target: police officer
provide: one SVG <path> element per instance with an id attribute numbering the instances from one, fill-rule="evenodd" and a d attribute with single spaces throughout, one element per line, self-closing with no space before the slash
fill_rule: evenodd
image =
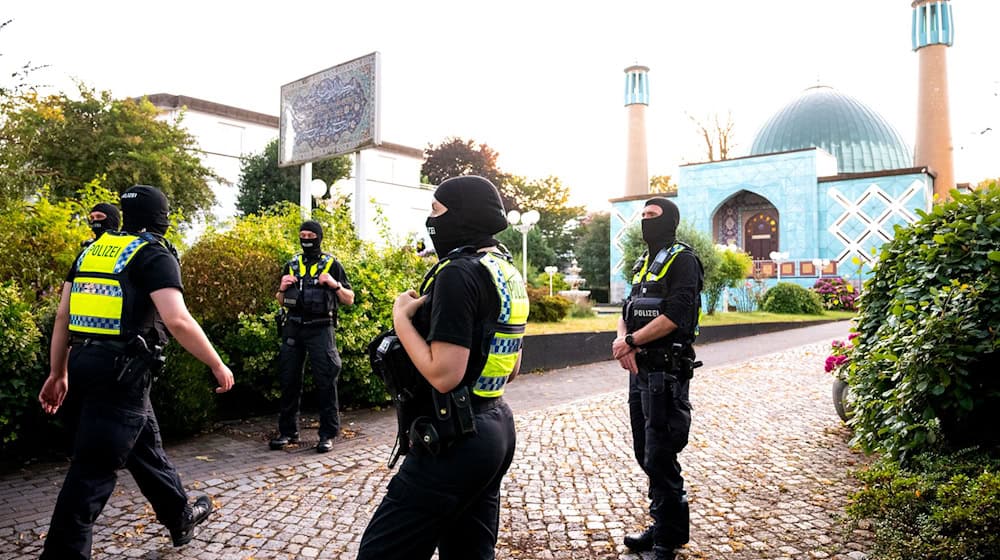
<path id="1" fill-rule="evenodd" d="M 157 188 L 136 185 L 122 194 L 121 201 L 125 216 L 124 232 L 107 231 L 80 253 L 65 281 L 52 335 L 50 373 L 38 397 L 44 412 L 54 415 L 68 395 L 78 413 L 72 460 L 54 510 L 41 558 L 90 558 L 93 525 L 115 487 L 118 468 L 127 468 L 152 506 L 160 522 L 168 528 L 175 547 L 191 541 L 195 526 L 206 520 L 213 508 L 209 497 L 201 496 L 192 504 L 162 447 L 158 425 L 149 398 L 149 388 L 169 332 L 187 350 L 209 367 L 219 384 L 216 393 L 230 390 L 234 378 L 184 304 L 178 259 L 162 242 L 169 225 L 167 200 Z"/>
<path id="2" fill-rule="evenodd" d="M 106 231 L 117 231 L 120 226 L 120 214 L 118 210 L 114 205 L 107 203 L 97 203 L 91 210 L 88 216 L 88 224 L 94 235 L 93 239 L 85 241 L 82 245 L 85 247 L 90 244 Z"/>
<path id="3" fill-rule="evenodd" d="M 285 265 L 276 299 L 288 310 L 282 328 L 282 343 L 279 355 L 281 406 L 278 435 L 270 441 L 270 448 L 276 451 L 299 441 L 298 420 L 304 371 L 304 360 L 308 353 L 320 404 L 319 440 L 316 447 L 316 452 L 323 453 L 332 450 L 332 440 L 339 435 L 340 427 L 337 381 L 341 368 L 341 361 L 335 339 L 338 306 L 354 304 L 354 295 L 344 269 L 338 260 L 321 250 L 323 231 L 322 225 L 315 221 L 306 221 L 300 226 L 299 237 L 303 251 Z"/>
<path id="4" fill-rule="evenodd" d="M 635 457 L 649 478 L 650 513 L 655 523 L 640 535 L 624 537 L 624 544 L 633 551 L 654 550 L 655 559 L 674 558 L 674 550 L 689 541 L 689 515 L 686 494 L 677 455 L 686 446 L 690 425 L 689 381 L 694 367 L 698 366 L 692 346 L 698 323 L 703 275 L 701 263 L 690 246 L 675 240 L 680 212 L 672 202 L 658 196 L 647 201 L 642 213 L 642 235 L 648 250 L 633 278 L 631 291 L 623 307 L 623 316 L 618 323 L 618 336 L 612 344 L 613 355 L 630 374 L 629 405 Z"/>
<path id="5" fill-rule="evenodd" d="M 436 189 L 426 226 L 439 260 L 424 279 L 419 295 L 414 289 L 398 296 L 393 307 L 393 325 L 407 355 L 428 385 L 423 416 L 415 420 L 410 438 L 412 446 L 363 535 L 358 559 L 429 559 L 437 548 L 440 560 L 493 558 L 498 532 L 501 482 L 511 463 L 515 446 L 513 413 L 501 397 L 506 384 L 516 375 L 520 362 L 520 347 L 528 311 L 527 294 L 520 275 L 492 237 L 507 227 L 503 204 L 494 185 L 478 175 L 447 179 Z"/>

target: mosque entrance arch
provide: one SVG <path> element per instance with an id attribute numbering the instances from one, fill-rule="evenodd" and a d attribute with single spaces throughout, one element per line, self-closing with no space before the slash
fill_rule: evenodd
<path id="1" fill-rule="evenodd" d="M 747 219 L 744 230 L 744 251 L 751 255 L 754 260 L 770 260 L 770 252 L 777 251 L 779 247 L 778 226 L 778 218 L 776 210 L 772 209 L 762 209 L 756 212 Z"/>
<path id="2" fill-rule="evenodd" d="M 713 218 L 713 235 L 715 243 L 739 247 L 752 256 L 753 260 L 770 260 L 769 253 L 778 250 L 779 215 L 777 209 L 767 198 L 746 190 L 741 190 L 728 198 L 718 208 Z"/>

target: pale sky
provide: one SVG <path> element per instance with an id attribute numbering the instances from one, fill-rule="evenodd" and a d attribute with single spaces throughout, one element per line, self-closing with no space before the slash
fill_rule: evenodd
<path id="1" fill-rule="evenodd" d="M 452 135 L 484 142 L 499 152 L 502 170 L 532 178 L 556 175 L 570 188 L 575 202 L 599 209 L 624 193 L 626 111 L 623 105 L 624 68 L 637 62 L 650 67 L 651 102 L 647 112 L 650 175 L 675 175 L 679 164 L 704 160 L 704 149 L 687 114 L 699 117 L 731 111 L 736 124 L 735 155 L 745 155 L 765 119 L 817 81 L 860 99 L 892 122 L 912 147 L 916 115 L 917 55 L 910 50 L 910 0 L 727 0 L 606 2 L 523 0 L 489 3 L 472 1 L 238 2 L 176 0 L 165 3 L 52 1 L 5 2 L 0 20 L 14 19 L 0 34 L 0 76 L 25 61 L 51 66 L 35 74 L 35 81 L 73 92 L 72 78 L 120 97 L 157 93 L 182 94 L 277 116 L 280 85 L 373 51 L 382 53 L 382 140 L 423 149 Z M 993 0 L 953 0 L 956 36 L 948 61 L 956 180 L 967 183 L 1000 176 L 1000 55 L 996 34 L 1000 3 Z"/>

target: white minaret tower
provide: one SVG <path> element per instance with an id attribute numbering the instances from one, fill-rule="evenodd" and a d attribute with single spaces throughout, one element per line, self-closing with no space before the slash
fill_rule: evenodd
<path id="1" fill-rule="evenodd" d="M 936 173 L 934 191 L 937 201 L 948 200 L 950 190 L 955 187 L 953 153 L 950 123 L 946 59 L 947 49 L 953 42 L 953 18 L 950 0 L 917 0 L 912 2 L 912 23 L 911 40 L 913 50 L 917 52 L 919 62 L 917 124 L 914 164 L 920 167 L 926 166 Z"/>
<path id="2" fill-rule="evenodd" d="M 647 150 L 645 114 L 649 101 L 648 66 L 634 65 L 625 69 L 626 76 L 625 103 L 628 119 L 625 189 L 625 196 L 644 195 L 649 193 L 649 184 Z"/>

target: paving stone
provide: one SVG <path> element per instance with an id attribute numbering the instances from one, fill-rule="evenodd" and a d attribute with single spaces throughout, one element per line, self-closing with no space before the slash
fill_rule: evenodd
<path id="1" fill-rule="evenodd" d="M 698 351 L 705 364 L 692 382 L 693 426 L 689 445 L 681 455 L 692 512 L 692 540 L 677 557 L 686 559 L 831 558 L 837 560 L 864 560 L 872 537 L 866 524 L 848 537 L 842 521 L 844 505 L 857 484 L 848 474 L 866 461 L 848 447 L 849 432 L 836 418 L 830 400 L 830 378 L 822 366 L 831 337 L 844 338 L 848 327 L 802 328 L 794 336 L 783 333 L 706 346 Z M 362 534 L 394 471 L 385 468 L 396 426 L 391 411 L 346 411 L 342 420 L 354 436 L 336 440 L 332 453 L 318 457 L 312 448 L 316 432 L 304 429 L 302 445 L 281 451 L 268 451 L 267 444 L 276 419 L 269 417 L 224 424 L 219 430 L 170 446 L 167 451 L 192 494 L 207 493 L 216 499 L 217 510 L 188 546 L 175 550 L 130 476 L 123 471 L 117 489 L 95 526 L 94 556 L 113 558 L 355 558 Z M 640 559 L 622 546 L 621 538 L 650 524 L 645 476 L 634 460 L 628 421 L 627 376 L 614 361 L 526 375 L 510 385 L 506 396 L 517 418 L 518 449 L 503 487 L 497 559 Z M 37 558 L 67 464 L 34 464 L 0 476 L 0 560 Z M 316 415 L 303 414 L 303 426 L 316 425 Z M 782 350 L 763 355 L 767 348 Z"/>

